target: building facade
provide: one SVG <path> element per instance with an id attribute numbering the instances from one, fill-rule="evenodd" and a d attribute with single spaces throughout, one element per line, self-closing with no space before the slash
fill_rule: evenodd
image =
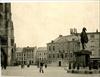
<path id="1" fill-rule="evenodd" d="M 4 59 L 6 64 L 9 65 L 13 65 L 15 61 L 15 50 L 14 35 L 14 31 L 12 19 L 11 14 L 11 4 L 9 3 L 0 3 L 0 49 L 2 53 L 3 51 L 4 55 L 5 53 L 6 59 Z M 3 59 L 4 56 L 3 55 L 1 59 Z"/>
<path id="2" fill-rule="evenodd" d="M 87 33 L 89 40 L 89 42 L 87 44 L 87 48 L 86 49 L 92 52 L 92 55 L 90 55 L 90 60 L 92 64 L 92 65 L 94 69 L 96 65 L 97 69 L 99 67 L 100 69 L 100 32 L 96 31 L 98 32 L 93 32 Z"/>
<path id="3" fill-rule="evenodd" d="M 20 52 L 16 52 L 16 59 L 19 65 L 20 64 L 31 64 L 31 65 L 35 64 L 35 59 L 37 47 L 26 47 L 22 48 L 21 50 L 21 48 L 17 50 L 20 50 Z"/>
<path id="4" fill-rule="evenodd" d="M 23 60 L 22 57 L 23 48 L 21 47 L 17 47 L 16 50 L 16 65 L 21 64 L 22 60 Z"/>
<path id="5" fill-rule="evenodd" d="M 77 37 L 72 35 L 66 36 L 59 35 L 59 37 L 49 43 L 47 43 L 48 58 L 48 62 L 50 65 L 61 66 L 65 66 L 69 63 L 68 62 L 73 60 L 74 59 L 73 54 L 73 52 L 75 52 L 79 50 L 80 48 L 80 47 Z"/>
<path id="6" fill-rule="evenodd" d="M 89 41 L 86 46 L 87 46 L 86 49 L 91 51 L 92 53 L 93 54 L 89 57 L 94 58 L 100 58 L 100 32 L 89 32 L 91 33 L 87 33 L 89 40 Z"/>
<path id="7" fill-rule="evenodd" d="M 39 64 L 40 62 L 47 63 L 47 59 L 48 61 L 47 56 L 47 47 L 40 47 L 37 49 L 36 56 L 36 64 Z"/>
<path id="8" fill-rule="evenodd" d="M 84 66 L 88 66 L 90 62 L 92 64 L 90 65 L 94 68 L 96 68 L 100 67 L 100 31 L 99 33 L 97 29 L 96 32 L 87 32 L 88 39 L 88 43 L 85 45 L 85 50 L 83 50 L 88 52 L 85 52 L 85 56 L 82 57 L 82 53 L 81 54 L 78 52 L 76 53 L 81 55 L 80 57 L 79 60 L 83 65 Z M 80 39 L 80 33 L 73 33 L 71 34 L 77 35 L 79 39 Z M 80 51 L 82 51 L 82 46 L 80 43 Z M 77 56 L 76 58 L 78 58 Z M 90 53 L 89 54 L 89 52 L 90 52 Z M 84 55 L 84 54 L 83 53 L 83 55 Z M 89 55 L 89 56 L 88 57 L 88 55 Z M 83 61 L 83 62 L 82 63 L 82 61 Z M 79 40 L 79 41 L 80 41 L 80 40 Z"/>
<path id="9" fill-rule="evenodd" d="M 82 46 L 80 42 L 80 33 L 75 32 L 77 33 L 72 32 L 74 33 L 69 34 L 71 35 L 63 36 L 61 35 L 57 38 L 49 43 L 47 43 L 48 58 L 48 62 L 52 64 L 53 65 L 57 65 L 55 66 L 59 65 L 57 66 L 66 65 L 69 61 L 73 61 L 75 56 L 74 56 L 73 52 L 76 52 L 82 50 Z M 86 50 L 88 50 L 92 52 L 92 54 L 90 56 L 91 59 L 95 59 L 96 61 L 96 59 L 100 61 L 100 32 L 96 31 L 97 32 L 87 32 L 87 35 L 89 40 L 87 44 L 86 45 Z"/>
<path id="10" fill-rule="evenodd" d="M 92 58 L 100 58 L 100 32 L 98 32 L 98 30 L 95 32 L 87 32 L 88 39 L 88 43 L 86 45 L 85 50 L 88 50 L 92 52 L 92 55 L 89 56 Z M 80 41 L 80 33 L 75 34 L 74 32 L 73 34 L 70 35 L 75 35 L 76 36 L 77 35 L 78 40 L 79 38 L 79 43 Z M 81 42 L 80 45 L 80 50 L 82 50 L 82 47 Z"/>

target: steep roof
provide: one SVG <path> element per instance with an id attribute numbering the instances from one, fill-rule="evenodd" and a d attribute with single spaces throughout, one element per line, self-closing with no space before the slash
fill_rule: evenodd
<path id="1" fill-rule="evenodd" d="M 73 35 L 61 36 L 61 35 L 55 39 L 50 42 L 53 43 L 59 43 L 71 41 L 74 39 L 77 39 L 77 36 Z"/>
<path id="2" fill-rule="evenodd" d="M 71 41 L 74 39 L 75 40 L 79 40 L 79 37 L 80 33 L 76 33 L 78 34 L 73 34 L 65 36 L 61 35 L 58 35 L 60 36 L 50 42 L 51 43 L 59 43 Z M 100 34 L 100 32 L 87 32 L 87 34 Z"/>

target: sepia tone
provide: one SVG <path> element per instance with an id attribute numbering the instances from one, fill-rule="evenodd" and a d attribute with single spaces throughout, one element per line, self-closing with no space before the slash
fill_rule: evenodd
<path id="1" fill-rule="evenodd" d="M 46 77 L 56 77 L 54 76 L 61 77 L 65 77 L 69 76 L 74 77 L 86 77 L 84 76 L 93 77 L 99 77 L 100 75 L 100 32 L 99 25 L 100 27 L 99 20 L 99 4 L 100 6 L 99 1 L 90 2 L 90 3 L 85 1 L 85 2 L 76 3 L 72 2 L 68 4 L 68 2 L 62 3 L 40 3 L 36 2 L 32 3 L 0 3 L 0 42 L 1 62 L 1 75 L 4 76 L 25 76 Z M 69 9 L 66 12 L 65 8 Z M 76 11 L 75 13 L 75 9 L 79 12 L 77 13 Z M 85 15 L 85 18 L 83 14 L 87 15 L 87 18 Z M 76 26 L 80 24 L 83 26 Z M 89 21 L 94 21 L 92 22 L 87 22 Z M 73 25 L 75 26 L 70 26 Z"/>

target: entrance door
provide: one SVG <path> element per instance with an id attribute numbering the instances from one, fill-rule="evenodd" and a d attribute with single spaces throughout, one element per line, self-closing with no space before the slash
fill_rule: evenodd
<path id="1" fill-rule="evenodd" d="M 59 61 L 59 66 L 61 66 L 61 61 Z"/>

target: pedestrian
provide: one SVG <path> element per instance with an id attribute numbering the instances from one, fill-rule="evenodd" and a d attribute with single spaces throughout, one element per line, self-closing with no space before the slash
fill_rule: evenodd
<path id="1" fill-rule="evenodd" d="M 47 64 L 45 64 L 45 68 L 47 68 Z"/>
<path id="2" fill-rule="evenodd" d="M 30 67 L 30 63 L 28 63 L 27 65 L 28 69 Z"/>
<path id="3" fill-rule="evenodd" d="M 24 64 L 22 62 L 21 67 L 22 68 L 24 68 Z"/>
<path id="4" fill-rule="evenodd" d="M 5 52 L 1 49 L 1 65 L 2 69 L 6 69 L 7 65 L 7 56 Z"/>
<path id="5" fill-rule="evenodd" d="M 39 69 L 39 63 L 38 61 L 37 66 Z"/>
<path id="6" fill-rule="evenodd" d="M 42 62 L 40 62 L 40 67 L 39 72 L 42 73 L 40 72 L 44 73 L 43 67 L 44 63 Z"/>

